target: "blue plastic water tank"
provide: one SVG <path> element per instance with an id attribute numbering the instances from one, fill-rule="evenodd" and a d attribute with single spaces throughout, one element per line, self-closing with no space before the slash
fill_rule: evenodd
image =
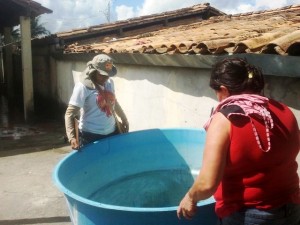
<path id="1" fill-rule="evenodd" d="M 205 139 L 205 131 L 201 129 L 149 129 L 110 137 L 88 145 L 80 151 L 74 151 L 61 160 L 55 168 L 53 175 L 55 184 L 64 194 L 67 200 L 71 220 L 74 225 L 174 225 L 179 224 L 202 225 L 217 225 L 217 218 L 214 212 L 214 198 L 199 202 L 197 215 L 191 220 L 177 218 L 176 211 L 181 199 L 192 184 L 200 169 L 201 169 L 203 148 Z"/>

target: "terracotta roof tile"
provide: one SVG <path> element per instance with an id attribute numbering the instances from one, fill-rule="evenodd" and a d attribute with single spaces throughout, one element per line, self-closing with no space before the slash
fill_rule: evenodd
<path id="1" fill-rule="evenodd" d="M 65 51 L 69 53 L 82 52 L 128 53 L 161 54 L 230 54 L 245 53 L 268 54 L 291 55 L 300 55 L 300 5 L 294 5 L 272 10 L 232 15 L 215 16 L 207 20 L 195 21 L 188 24 L 169 27 L 163 27 L 158 30 L 121 38 L 110 39 L 105 42 L 101 41 L 82 44 L 77 43 L 68 45 Z"/>

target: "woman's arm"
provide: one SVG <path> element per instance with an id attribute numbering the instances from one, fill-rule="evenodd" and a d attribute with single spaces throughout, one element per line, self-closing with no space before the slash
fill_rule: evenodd
<path id="1" fill-rule="evenodd" d="M 213 118 L 211 123 L 207 131 L 206 140 L 204 150 L 203 159 L 203 163 L 199 173 L 194 183 L 188 192 L 182 200 L 177 211 L 179 219 L 181 214 L 185 217 L 189 219 L 196 213 L 196 205 L 198 201 L 206 199 L 213 195 L 217 188 L 222 178 L 224 169 L 226 164 L 227 156 L 228 149 L 230 144 L 230 122 L 222 113 L 217 113 Z"/>

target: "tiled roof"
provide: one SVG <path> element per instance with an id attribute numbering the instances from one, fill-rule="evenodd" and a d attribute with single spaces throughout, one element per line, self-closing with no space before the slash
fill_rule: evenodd
<path id="1" fill-rule="evenodd" d="M 82 52 L 97 53 L 101 52 L 108 53 L 132 53 L 155 54 L 200 54 L 205 55 L 209 54 L 213 55 L 226 54 L 251 53 L 266 54 L 291 55 L 300 56 L 300 5 L 293 5 L 278 9 L 241 14 L 217 16 L 211 17 L 207 20 L 203 20 L 183 25 L 161 27 L 159 30 L 146 32 L 130 36 L 120 38 L 116 37 L 106 41 L 94 39 L 88 43 L 74 43 L 66 46 L 65 53 L 84 53 Z"/>

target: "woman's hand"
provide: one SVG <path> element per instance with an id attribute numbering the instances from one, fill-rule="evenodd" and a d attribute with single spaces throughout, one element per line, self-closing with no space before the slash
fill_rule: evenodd
<path id="1" fill-rule="evenodd" d="M 197 203 L 193 201 L 193 199 L 189 196 L 189 192 L 188 192 L 181 201 L 179 206 L 177 210 L 177 216 L 180 220 L 181 216 L 181 214 L 187 219 L 192 219 L 192 217 L 196 214 L 197 210 Z"/>

